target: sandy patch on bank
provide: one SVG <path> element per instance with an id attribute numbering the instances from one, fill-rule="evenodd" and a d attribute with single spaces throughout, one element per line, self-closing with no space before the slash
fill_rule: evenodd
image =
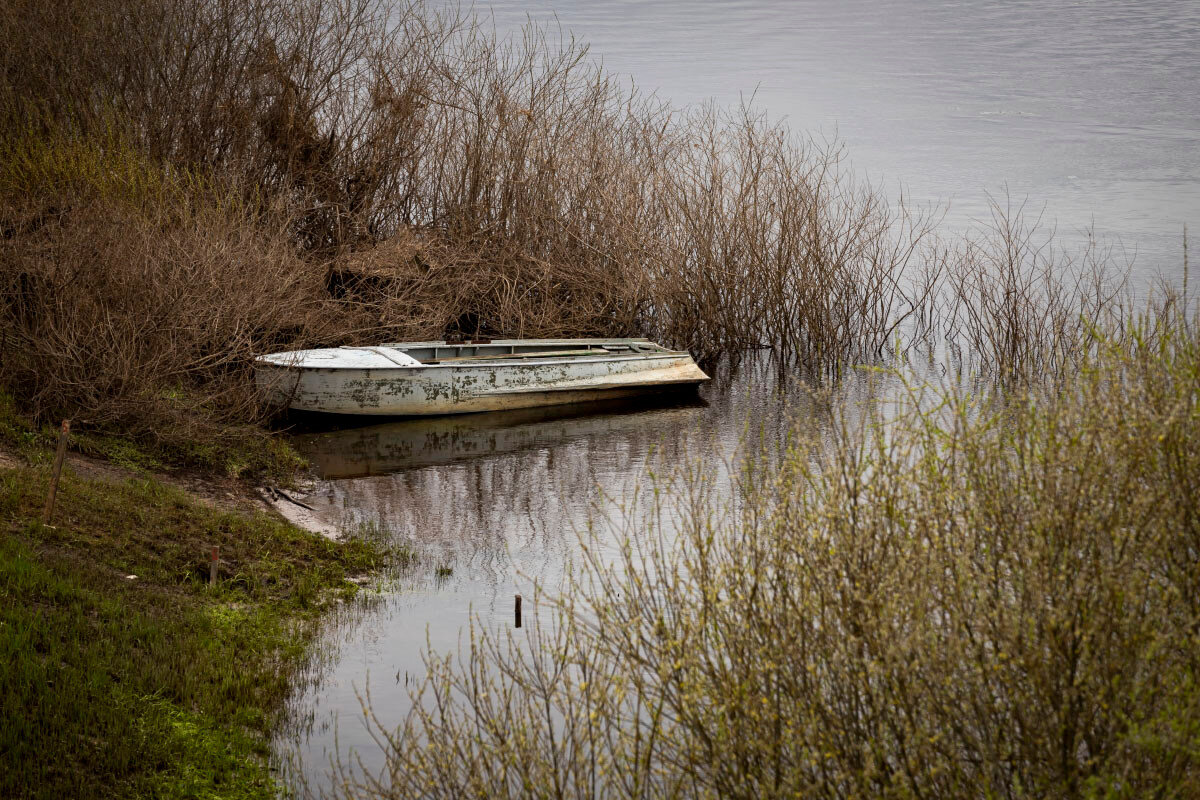
<path id="1" fill-rule="evenodd" d="M 341 526 L 327 519 L 317 510 L 308 506 L 304 501 L 307 493 L 303 491 L 297 492 L 292 491 L 282 492 L 272 487 L 259 487 L 258 492 L 261 501 L 272 510 L 294 525 L 334 540 L 339 539 L 342 532 Z"/>

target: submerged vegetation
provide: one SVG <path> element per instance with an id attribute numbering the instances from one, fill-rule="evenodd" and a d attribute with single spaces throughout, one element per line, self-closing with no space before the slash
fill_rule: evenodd
<path id="1" fill-rule="evenodd" d="M 1200 788 L 1200 339 L 1180 316 L 1161 312 L 1128 324 L 1125 341 L 1101 337 L 1073 376 L 987 396 L 965 394 L 954 384 L 940 390 L 911 388 L 897 407 L 870 406 L 863 419 L 836 408 L 833 440 L 798 435 L 781 450 L 763 452 L 745 461 L 730 502 L 721 504 L 710 475 L 686 467 L 659 481 L 647 516 L 602 522 L 625 530 L 615 563 L 602 533 L 583 538 L 583 562 L 559 595 L 540 599 L 558 609 L 556 625 L 515 633 L 476 629 L 458 658 L 430 653 L 430 674 L 402 729 L 381 732 L 391 765 L 382 779 L 343 774 L 345 795 L 380 797 L 1192 797 Z"/>

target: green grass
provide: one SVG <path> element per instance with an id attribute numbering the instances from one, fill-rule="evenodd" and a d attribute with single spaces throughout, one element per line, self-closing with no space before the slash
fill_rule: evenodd
<path id="1" fill-rule="evenodd" d="M 53 529 L 37 523 L 48 485 L 48 468 L 22 467 L 0 473 L 0 677 L 0 797 L 269 797 L 278 791 L 266 766 L 268 738 L 295 672 L 305 664 L 313 624 L 324 607 L 357 591 L 346 577 L 377 568 L 387 556 L 379 547 L 355 540 L 336 544 L 260 514 L 248 517 L 210 510 L 180 491 L 146 479 L 114 484 L 81 480 L 66 472 L 60 486 Z M 219 545 L 222 562 L 218 587 L 207 586 L 209 546 Z"/>
<path id="2" fill-rule="evenodd" d="M 141 440 L 98 430 L 72 430 L 70 437 L 70 448 L 85 455 L 103 459 L 119 467 L 146 474 L 169 470 L 192 470 L 238 478 L 260 478 L 288 486 L 306 463 L 284 438 L 271 435 L 261 427 L 250 425 L 215 426 L 207 439 L 185 438 L 157 441 Z M 0 390 L 0 442 L 19 453 L 32 463 L 50 463 L 60 433 L 57 426 L 37 426 L 21 413 L 11 395 Z"/>

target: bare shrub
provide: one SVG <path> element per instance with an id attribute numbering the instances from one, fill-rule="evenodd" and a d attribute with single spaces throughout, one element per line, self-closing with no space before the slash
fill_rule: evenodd
<path id="1" fill-rule="evenodd" d="M 845 360 L 879 357 L 899 324 L 932 299 L 904 273 L 930 235 L 934 218 L 927 212 L 889 204 L 877 190 L 857 184 L 841 172 L 842 151 L 836 143 L 823 145 L 804 139 L 746 107 L 728 114 L 710 108 L 694 112 L 680 128 L 684 144 L 662 171 L 667 247 L 660 263 L 656 308 L 661 308 L 662 335 L 703 353 L 735 351 L 749 347 L 771 347 L 803 364 L 826 365 Z"/>
<path id="2" fill-rule="evenodd" d="M 1128 266 L 1116 262 L 1111 248 L 1102 247 L 1093 234 L 1076 251 L 1065 250 L 1052 231 L 1044 230 L 1040 218 L 1030 219 L 1024 205 L 990 198 L 991 217 L 986 227 L 963 238 L 946 258 L 945 294 L 935 306 L 946 339 L 965 352 L 980 372 L 1001 377 L 1054 377 L 1075 366 L 1087 351 L 1096 331 L 1103 330 L 1109 336 L 1117 336 L 1130 316 L 1131 298 L 1127 281 Z"/>
<path id="3" fill-rule="evenodd" d="M 185 439 L 216 423 L 256 419 L 257 405 L 249 375 L 250 359 L 261 347 L 319 337 L 330 319 L 322 302 L 323 267 L 298 258 L 284 219 L 272 218 L 269 209 L 248 210 L 237 191 L 165 172 L 114 144 L 103 152 L 69 140 L 57 146 L 34 145 L 24 151 L 9 151 L 7 185 L 35 171 L 46 185 L 64 182 L 54 210 L 9 218 L 24 229 L 0 243 L 0 270 L 5 332 L 2 354 L 6 385 L 45 417 L 72 416 L 84 425 L 120 431 L 132 436 Z"/>
<path id="4" fill-rule="evenodd" d="M 354 298 L 385 328 L 423 329 L 425 338 L 467 312 L 512 335 L 649 333 L 708 357 L 750 346 L 771 346 L 809 362 L 877 355 L 900 320 L 923 303 L 900 276 L 930 227 L 925 217 L 888 206 L 879 194 L 840 175 L 838 146 L 817 147 L 747 109 L 674 111 L 664 102 L 621 85 L 588 59 L 586 46 L 533 26 L 505 41 L 465 14 L 373 0 L 238 3 L 110 0 L 72 14 L 23 9 L 4 17 L 5 38 L 18 44 L 7 59 L 0 109 L 12 127 L 38 132 L 68 129 L 92 139 L 115 125 L 153 162 L 223 176 L 289 206 L 294 240 L 305 251 L 339 259 L 347 250 L 400 254 L 415 237 L 441 258 L 418 265 L 367 254 L 375 269 Z M 357 256 L 333 263 L 333 271 L 353 280 Z"/>
<path id="5" fill-rule="evenodd" d="M 458 659 L 430 655 L 428 679 L 401 730 L 380 732 L 390 766 L 380 780 L 344 774 L 341 790 L 350 797 L 527 797 L 1192 796 L 1200 786 L 1198 522 L 1200 343 L 1178 323 L 1150 318 L 1170 332 L 1152 342 L 1102 347 L 1055 390 L 985 401 L 946 390 L 936 399 L 916 394 L 895 416 L 840 426 L 832 445 L 793 445 L 771 458 L 747 462 L 731 506 L 715 506 L 707 476 L 686 469 L 659 492 L 681 518 L 677 528 L 626 528 L 615 565 L 596 542 L 585 540 L 585 563 L 554 604 L 559 622 L 518 638 L 476 629 Z"/>
<path id="6" fill-rule="evenodd" d="M 876 363 L 941 336 L 967 349 L 983 373 L 1060 371 L 1085 347 L 1087 330 L 1120 314 L 1123 294 L 1104 282 L 1105 255 L 1095 248 L 1072 262 L 1037 245 L 1021 214 L 996 209 L 994 230 L 958 245 L 936 239 L 937 209 L 913 208 L 845 175 L 839 144 L 810 141 L 748 107 L 679 109 L 618 81 L 589 59 L 586 47 L 554 30 L 531 26 L 504 40 L 467 12 L 385 0 L 253 0 L 106 0 L 57 8 L 18 2 L 0 11 L 0 115 L 6 159 L 0 191 L 12 359 L 26 365 L 7 385 L 33 411 L 109 420 L 101 405 L 128 401 L 131 372 L 104 374 L 114 363 L 82 357 L 81 343 L 156 330 L 155 310 L 164 301 L 229 326 L 221 335 L 142 337 L 138 358 L 155 360 L 154 374 L 182 376 L 201 397 L 232 397 L 231 365 L 258 349 L 438 338 L 464 324 L 506 337 L 644 335 L 690 350 L 705 363 L 752 348 L 772 348 L 786 365 L 827 372 L 861 361 Z M 104 289 L 90 300 L 50 301 L 33 282 Z M 178 263 L 211 264 L 207 311 Z M 58 315 L 56 336 L 29 325 Z M 52 383 L 89 360 L 94 370 Z"/>
<path id="7" fill-rule="evenodd" d="M 242 185 L 299 203 L 294 233 L 309 250 L 341 246 L 364 233 L 363 206 L 393 172 L 402 174 L 420 124 L 418 95 L 440 42 L 460 25 L 451 16 L 420 12 L 414 4 L 328 0 L 228 2 L 221 0 L 108 0 L 51 7 L 36 3 L 11 3 L 0 17 L 0 34 L 6 43 L 0 113 L 6 128 L 53 134 L 64 130 L 91 138 L 116 125 L 150 161 L 216 173 L 236 173 Z"/>

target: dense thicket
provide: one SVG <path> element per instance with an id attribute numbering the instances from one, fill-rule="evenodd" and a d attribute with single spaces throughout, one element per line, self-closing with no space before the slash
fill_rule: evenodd
<path id="1" fill-rule="evenodd" d="M 532 28 L 502 41 L 470 15 L 390 0 L 106 0 L 60 6 L 10 1 L 0 12 L 0 224 L 0 325 L 6 387 L 32 412 L 160 436 L 173 429 L 197 435 L 196 420 L 248 421 L 256 415 L 247 370 L 252 353 L 293 346 L 438 337 L 455 327 L 506 335 L 650 335 L 706 358 L 764 346 L 814 370 L 882 354 L 948 333 L 984 350 L 984 363 L 1017 363 L 1028 350 L 1026 316 L 1069 328 L 1107 301 L 1060 279 L 1062 260 L 1030 245 L 1020 214 L 998 208 L 1000 225 L 982 241 L 951 246 L 933 240 L 934 215 L 894 202 L 843 174 L 838 145 L 816 144 L 748 109 L 676 108 L 619 83 L 588 59 L 586 48 L 554 31 Z"/>

